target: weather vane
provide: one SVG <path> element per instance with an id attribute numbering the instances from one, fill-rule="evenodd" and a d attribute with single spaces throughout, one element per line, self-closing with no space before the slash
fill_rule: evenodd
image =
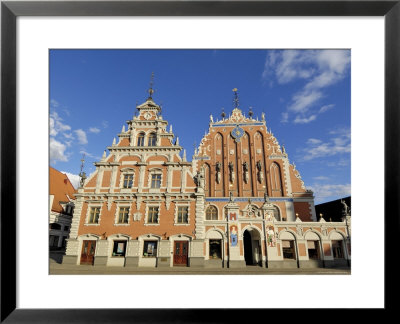
<path id="1" fill-rule="evenodd" d="M 232 90 L 234 93 L 235 97 L 233 101 L 234 103 L 234 107 L 237 108 L 239 107 L 239 101 L 237 92 L 238 90 L 239 89 L 235 88 Z"/>
<path id="2" fill-rule="evenodd" d="M 154 73 L 155 72 L 152 72 L 151 77 L 150 83 L 150 87 L 148 91 L 147 91 L 149 94 L 149 98 L 147 99 L 152 99 L 152 96 L 155 91 L 153 89 Z"/>

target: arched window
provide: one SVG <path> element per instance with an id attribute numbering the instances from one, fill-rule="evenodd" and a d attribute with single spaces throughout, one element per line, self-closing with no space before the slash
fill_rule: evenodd
<path id="1" fill-rule="evenodd" d="M 206 220 L 218 220 L 218 211 L 216 207 L 214 206 L 208 206 L 208 208 L 206 210 Z"/>
<path id="2" fill-rule="evenodd" d="M 281 197 L 282 193 L 281 176 L 280 168 L 278 164 L 276 163 L 272 163 L 270 170 L 271 182 L 271 184 L 273 196 L 280 195 Z"/>
<path id="3" fill-rule="evenodd" d="M 138 136 L 137 146 L 144 146 L 144 141 L 145 135 L 144 133 L 140 133 Z"/>
<path id="4" fill-rule="evenodd" d="M 148 141 L 148 146 L 156 146 L 157 137 L 155 133 L 151 133 L 149 136 Z"/>

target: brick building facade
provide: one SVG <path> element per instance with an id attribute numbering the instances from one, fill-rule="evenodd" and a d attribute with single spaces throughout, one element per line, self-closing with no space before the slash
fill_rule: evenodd
<path id="1" fill-rule="evenodd" d="M 127 128 L 123 127 L 121 132 L 100 161 L 96 163 L 96 170 L 75 195 L 76 199 L 74 215 L 64 263 L 136 267 L 167 267 L 180 266 L 203 267 L 244 267 L 249 264 L 265 267 L 316 267 L 347 264 L 350 259 L 349 219 L 345 222 L 325 222 L 316 218 L 313 193 L 306 188 L 294 163 L 290 163 L 287 153 L 267 127 L 264 113 L 259 120 L 244 116 L 240 108 L 235 90 L 235 107 L 229 116 L 216 121 L 210 116 L 209 130 L 195 151 L 192 162 L 187 161 L 185 152 L 161 115 L 161 108 L 153 100 L 151 87 L 150 96 L 145 102 L 137 107 L 139 114 L 127 122 Z"/>

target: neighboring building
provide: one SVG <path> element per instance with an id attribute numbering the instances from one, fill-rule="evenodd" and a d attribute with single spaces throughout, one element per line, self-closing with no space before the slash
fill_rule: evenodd
<path id="1" fill-rule="evenodd" d="M 74 199 L 75 189 L 66 175 L 51 167 L 49 171 L 50 197 L 50 209 L 49 232 L 49 244 L 50 250 L 61 250 L 66 248 L 66 240 L 69 235 L 74 207 Z"/>
<path id="2" fill-rule="evenodd" d="M 349 196 L 344 198 L 324 203 L 316 205 L 315 207 L 316 211 L 316 214 L 319 220 L 321 214 L 325 221 L 329 221 L 338 222 L 342 221 L 344 216 L 342 212 L 343 210 L 343 206 L 342 201 L 344 201 L 351 210 L 351 196 Z"/>
<path id="3" fill-rule="evenodd" d="M 229 117 L 215 122 L 210 115 L 209 132 L 203 138 L 190 163 L 186 159 L 185 150 L 181 158 L 182 148 L 171 130 L 167 131 L 167 122 L 162 119 L 160 107 L 152 99 L 153 89 L 149 88 L 150 97 L 137 108 L 140 114 L 127 122 L 128 128 L 123 127 L 118 141 L 114 140 L 107 156 L 105 151 L 102 160 L 96 163 L 96 170 L 75 195 L 76 205 L 64 263 L 144 267 L 179 266 L 204 267 L 244 267 L 248 265 L 258 265 L 264 267 L 310 267 L 344 265 L 351 255 L 346 223 L 317 221 L 315 211 L 313 193 L 306 189 L 294 164 L 290 162 L 284 148 L 267 128 L 264 113 L 260 121 L 242 114 L 235 89 L 235 107 Z"/>

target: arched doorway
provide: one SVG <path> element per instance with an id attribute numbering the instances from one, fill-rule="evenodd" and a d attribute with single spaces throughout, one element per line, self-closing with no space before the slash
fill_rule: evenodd
<path id="1" fill-rule="evenodd" d="M 244 254 L 245 261 L 246 265 L 261 265 L 261 251 L 260 236 L 258 232 L 256 230 L 252 229 L 246 229 L 243 234 Z"/>

